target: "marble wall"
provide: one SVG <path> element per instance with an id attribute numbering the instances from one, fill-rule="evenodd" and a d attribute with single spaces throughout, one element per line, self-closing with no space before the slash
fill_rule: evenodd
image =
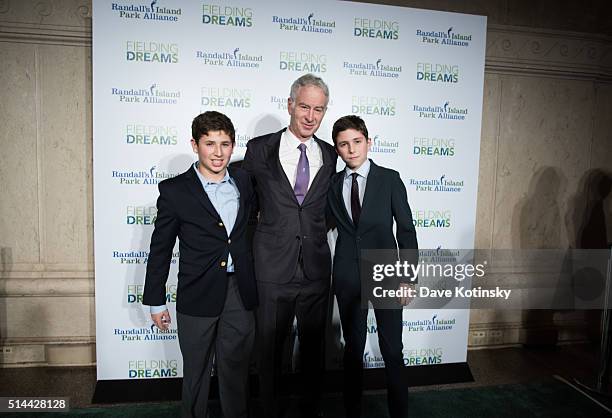
<path id="1" fill-rule="evenodd" d="M 95 363 L 95 336 L 92 209 L 91 10 L 90 0 L 24 1 L 0 0 L 0 237 L 0 367 L 20 365 L 79 365 Z M 551 2 L 495 1 L 454 2 L 440 1 L 385 2 L 391 4 L 488 15 L 489 19 L 481 145 L 476 248 L 565 248 L 578 245 L 589 187 L 597 176 L 612 171 L 612 23 L 605 0 L 590 2 L 587 8 L 547 6 Z M 525 342 L 530 330 L 553 330 L 560 341 L 584 340 L 586 318 L 580 314 L 530 315 L 526 312 L 473 310 L 471 317 L 469 346 L 473 348 Z M 605 199 L 608 241 L 612 241 L 612 199 Z"/>

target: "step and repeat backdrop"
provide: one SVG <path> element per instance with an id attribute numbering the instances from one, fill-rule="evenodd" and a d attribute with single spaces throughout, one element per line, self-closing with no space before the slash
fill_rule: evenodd
<path id="1" fill-rule="evenodd" d="M 249 138 L 280 129 L 288 124 L 287 103 L 291 82 L 308 71 L 322 77 L 330 87 L 329 108 L 317 136 L 331 143 L 331 126 L 338 117 L 356 113 L 366 121 L 373 143 L 370 156 L 376 163 L 399 171 L 406 185 L 421 249 L 473 248 L 475 226 L 486 29 L 486 17 L 339 1 L 183 1 L 93 0 L 93 72 L 94 204 L 97 360 L 98 380 L 180 377 L 183 373 L 175 321 L 167 332 L 158 331 L 150 320 L 148 308 L 141 303 L 150 238 L 154 225 L 159 182 L 185 171 L 196 159 L 189 144 L 191 120 L 202 111 L 217 110 L 229 115 L 237 129 L 237 142 L 233 160 L 242 160 Z M 409 310 L 405 310 L 404 351 L 406 364 L 413 366 L 466 361 L 469 310 Z M 334 316 L 328 346 L 328 368 L 340 367 L 342 341 L 339 320 Z M 368 325 L 369 340 L 364 355 L 365 367 L 383 367 L 373 317 Z M 167 286 L 167 303 L 175 319 L 176 278 L 179 254 L 176 245 Z"/>

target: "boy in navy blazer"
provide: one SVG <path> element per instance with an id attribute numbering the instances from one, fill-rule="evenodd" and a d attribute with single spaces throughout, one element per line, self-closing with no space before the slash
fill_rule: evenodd
<path id="1" fill-rule="evenodd" d="M 363 370 L 363 355 L 366 339 L 366 325 L 368 311 L 362 304 L 363 295 L 360 277 L 360 266 L 361 250 L 370 249 L 385 249 L 393 251 L 400 249 L 410 249 L 416 251 L 418 247 L 416 234 L 404 184 L 397 172 L 377 165 L 367 158 L 371 143 L 365 122 L 357 116 L 351 115 L 340 118 L 333 126 L 332 137 L 338 154 L 346 164 L 346 168 L 332 177 L 328 198 L 328 209 L 335 220 L 338 232 L 333 265 L 333 289 L 337 299 L 345 343 L 344 362 L 344 398 L 346 417 L 360 418 Z M 404 376 L 402 333 L 402 305 L 408 303 L 408 298 L 403 298 L 397 302 L 397 309 L 375 309 L 380 349 L 385 363 L 389 412 L 391 418 L 406 417 L 408 391 Z M 396 234 L 392 233 L 394 219 L 396 224 Z M 412 286 L 408 283 L 400 283 L 401 287 Z"/>
<path id="2" fill-rule="evenodd" d="M 230 418 L 248 417 L 248 367 L 254 340 L 255 322 L 253 310 L 257 304 L 257 296 L 251 249 L 246 230 L 254 199 L 254 193 L 249 175 L 244 170 L 228 167 L 235 143 L 235 130 L 230 118 L 218 112 L 210 111 L 197 116 L 192 123 L 192 148 L 199 158 L 187 171 L 176 177 L 162 181 L 159 185 L 158 211 L 152 236 L 142 303 L 150 306 L 152 320 L 159 329 L 168 329 L 171 319 L 166 306 L 166 285 L 173 248 L 178 236 L 180 254 L 176 303 L 178 335 L 183 361 L 182 413 L 184 417 L 206 417 L 210 378 L 214 355 L 218 378 L 221 406 L 224 416 Z"/>

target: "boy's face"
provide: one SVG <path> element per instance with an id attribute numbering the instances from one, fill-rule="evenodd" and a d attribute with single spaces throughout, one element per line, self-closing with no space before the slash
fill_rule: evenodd
<path id="1" fill-rule="evenodd" d="M 337 134 L 336 141 L 336 149 L 339 155 L 349 168 L 354 170 L 358 168 L 366 161 L 369 149 L 371 145 L 371 139 L 365 137 L 360 131 L 353 129 L 347 129 Z"/>
<path id="2" fill-rule="evenodd" d="M 209 131 L 208 134 L 202 135 L 197 144 L 193 138 L 191 141 L 193 151 L 198 154 L 200 172 L 206 177 L 213 179 L 221 179 L 225 174 L 225 170 L 230 161 L 231 155 L 233 151 L 233 144 L 230 137 L 223 131 Z"/>

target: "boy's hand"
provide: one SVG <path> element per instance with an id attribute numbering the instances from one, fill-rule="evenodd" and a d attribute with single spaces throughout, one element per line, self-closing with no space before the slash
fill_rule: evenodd
<path id="1" fill-rule="evenodd" d="M 399 289 L 404 295 L 408 295 L 409 290 L 409 288 L 412 295 L 416 295 L 416 289 L 414 284 L 406 283 L 400 283 Z M 414 297 L 412 296 L 402 296 L 398 298 L 400 304 L 405 306 L 409 304 L 410 302 Z"/>
<path id="2" fill-rule="evenodd" d="M 163 312 L 155 314 L 151 314 L 151 318 L 157 327 L 161 330 L 167 330 L 169 327 L 171 323 L 171 319 L 168 310 L 163 311 Z"/>

